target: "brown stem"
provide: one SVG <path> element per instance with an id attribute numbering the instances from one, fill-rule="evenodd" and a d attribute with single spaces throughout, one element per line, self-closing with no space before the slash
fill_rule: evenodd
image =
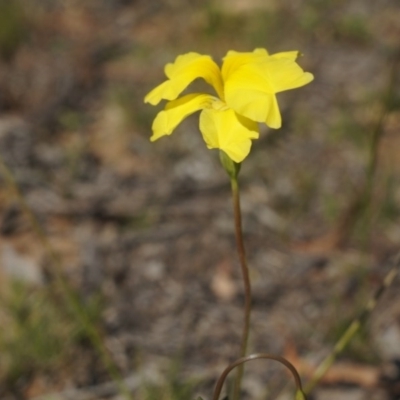
<path id="1" fill-rule="evenodd" d="M 259 353 L 257 354 L 253 354 L 246 357 L 243 357 L 237 360 L 232 363 L 223 371 L 218 380 L 215 388 L 212 400 L 218 400 L 224 383 L 227 376 L 235 367 L 242 367 L 244 363 L 254 360 L 259 359 L 268 359 L 273 360 L 279 362 L 288 368 L 292 374 L 295 381 L 297 391 L 296 398 L 306 400 L 306 397 L 303 392 L 301 380 L 299 375 L 296 369 L 289 361 L 282 357 L 274 355 L 263 353 Z"/>
<path id="2" fill-rule="evenodd" d="M 238 182 L 236 177 L 231 177 L 231 183 L 235 223 L 235 228 L 236 242 L 241 268 L 245 292 L 245 297 L 244 320 L 240 353 L 240 357 L 244 357 L 247 351 L 249 335 L 251 310 L 251 287 L 248 267 L 246 257 L 243 238 L 239 191 Z M 240 364 L 237 372 L 233 395 L 233 400 L 238 400 L 243 373 L 244 365 Z"/>

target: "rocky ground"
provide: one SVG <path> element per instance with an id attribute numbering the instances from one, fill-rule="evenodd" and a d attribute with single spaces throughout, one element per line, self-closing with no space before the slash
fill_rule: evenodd
<path id="1" fill-rule="evenodd" d="M 280 131 L 263 130 L 240 174 L 244 231 L 253 288 L 252 351 L 286 355 L 297 365 L 307 381 L 309 372 L 328 352 L 382 281 L 400 244 L 400 178 L 399 5 L 396 0 L 364 1 L 195 1 L 87 0 L 80 2 L 43 1 L 0 2 L 0 153 L 0 318 L 1 324 L 0 397 L 10 399 L 118 399 L 118 390 L 100 357 L 66 306 L 63 293 L 57 286 L 57 267 L 49 249 L 56 251 L 63 274 L 81 301 L 121 373 L 138 398 L 209 398 L 220 371 L 238 355 L 244 297 L 235 247 L 229 182 L 219 163 L 217 152 L 206 150 L 194 115 L 169 138 L 150 144 L 151 122 L 158 110 L 143 103 L 143 96 L 163 79 L 163 66 L 182 53 L 193 51 L 212 55 L 218 62 L 229 49 L 246 51 L 265 46 L 271 51 L 301 50 L 301 66 L 315 75 L 315 81 L 302 89 L 278 95 L 284 122 Z M 400 295 L 398 277 L 379 303 L 368 322 L 314 392 L 314 400 L 399 399 Z M 250 363 L 243 386 L 248 398 L 291 398 L 287 375 L 273 363 Z M 27 210 L 31 210 L 44 230 L 44 235 L 34 226 Z M 12 180 L 16 182 L 26 205 L 21 204 Z"/>

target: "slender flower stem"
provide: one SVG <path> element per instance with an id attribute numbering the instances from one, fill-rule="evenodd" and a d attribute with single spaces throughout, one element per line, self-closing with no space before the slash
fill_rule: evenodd
<path id="1" fill-rule="evenodd" d="M 248 267 L 246 257 L 243 238 L 239 190 L 237 177 L 231 177 L 231 184 L 235 223 L 235 228 L 236 242 L 241 268 L 245 292 L 245 297 L 244 320 L 240 353 L 240 357 L 244 357 L 246 354 L 248 345 L 250 324 L 251 308 L 251 287 Z M 233 400 L 238 400 L 240 392 L 240 388 L 244 369 L 243 364 L 240 364 L 238 368 L 234 387 Z"/>

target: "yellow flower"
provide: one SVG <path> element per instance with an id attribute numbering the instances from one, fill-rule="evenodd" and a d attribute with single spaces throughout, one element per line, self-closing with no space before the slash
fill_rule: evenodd
<path id="1" fill-rule="evenodd" d="M 281 128 L 281 117 L 275 93 L 303 86 L 313 80 L 313 74 L 303 71 L 295 61 L 299 54 L 297 51 L 286 52 L 269 55 L 265 49 L 257 49 L 252 52 L 241 52 L 229 51 L 225 57 L 221 68 L 208 56 L 192 52 L 177 57 L 174 63 L 165 65 L 165 73 L 168 79 L 147 94 L 144 101 L 154 105 L 158 104 L 162 99 L 169 100 L 164 110 L 158 113 L 152 125 L 153 134 L 150 141 L 154 141 L 165 135 L 170 135 L 182 120 L 194 112 L 201 110 L 199 127 L 208 148 L 217 148 L 224 151 L 234 162 L 241 163 L 250 152 L 251 140 L 259 137 L 258 123 L 264 123 L 272 128 Z M 178 98 L 191 82 L 198 78 L 202 78 L 213 87 L 217 95 L 198 93 L 188 94 Z"/>

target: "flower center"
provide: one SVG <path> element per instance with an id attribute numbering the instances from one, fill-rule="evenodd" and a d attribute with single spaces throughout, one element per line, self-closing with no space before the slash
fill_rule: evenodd
<path id="1" fill-rule="evenodd" d="M 224 111 L 229 109 L 229 108 L 226 104 L 226 103 L 217 98 L 214 98 L 211 103 L 209 107 L 217 111 Z"/>

